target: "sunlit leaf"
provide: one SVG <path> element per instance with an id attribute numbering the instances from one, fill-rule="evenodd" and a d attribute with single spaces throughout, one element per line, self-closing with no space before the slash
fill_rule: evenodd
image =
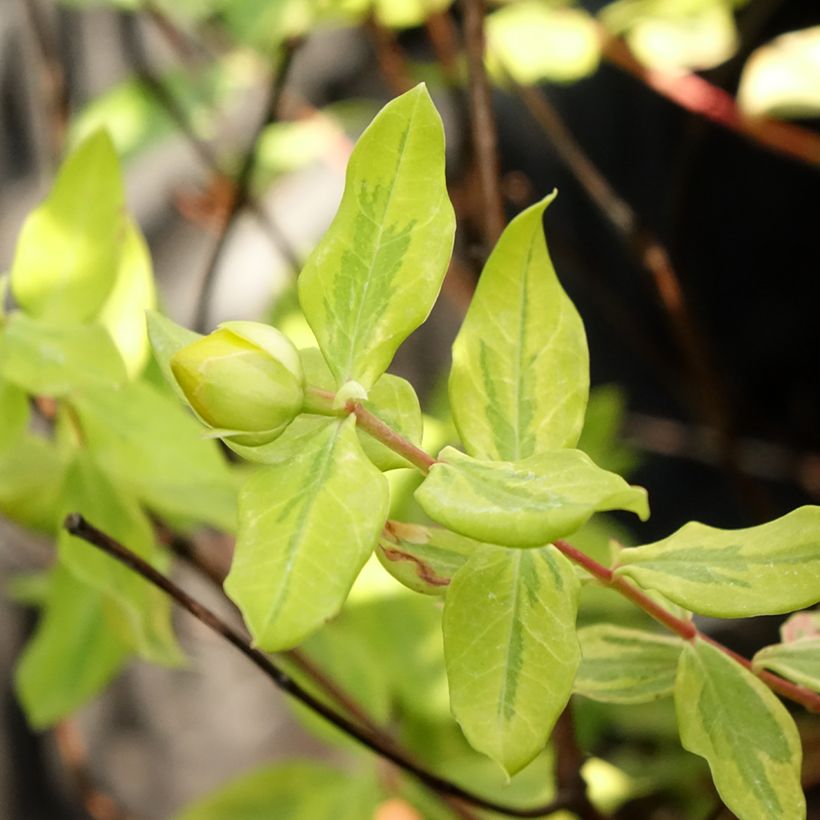
<path id="1" fill-rule="evenodd" d="M 801 752 L 800 739 L 794 722 L 783 705 L 765 685 L 744 668 L 706 641 L 684 642 L 675 688 L 675 701 L 681 740 L 684 748 L 707 759 L 719 795 L 728 808 L 739 817 L 763 820 L 767 818 L 804 818 L 807 813 L 800 780 Z"/>
<path id="2" fill-rule="evenodd" d="M 545 452 L 517 462 L 480 461 L 447 446 L 439 455 L 437 462 L 415 494 L 417 501 L 433 520 L 457 532 L 482 541 L 514 547 L 531 547 L 543 545 L 578 530 L 596 511 L 619 509 L 632 511 L 645 521 L 649 513 L 645 489 L 629 485 L 619 476 L 600 469 L 584 454 L 577 450 L 560 450 Z"/>
<path id="3" fill-rule="evenodd" d="M 769 523 L 745 529 L 723 530 L 692 521 L 668 537 L 649 545 L 623 550 L 619 556 L 617 575 L 634 578 L 643 587 L 657 590 L 676 603 L 699 614 L 729 618 L 789 612 L 812 605 L 820 600 L 820 507 L 805 506 Z"/>
<path id="4" fill-rule="evenodd" d="M 588 392 L 589 370 L 586 338 L 580 317 L 558 281 L 547 251 L 542 224 L 544 210 L 554 197 L 554 193 L 518 216 L 506 229 L 483 270 L 476 292 L 453 348 L 453 364 L 449 385 L 450 401 L 456 425 L 468 453 L 480 458 L 516 461 L 551 449 L 574 446 L 581 431 Z"/>
<path id="5" fill-rule="evenodd" d="M 484 546 L 478 549 L 455 575 L 446 596 L 443 623 L 445 655 L 453 713 L 472 746 L 498 762 L 511 775 L 523 768 L 544 748 L 555 723 L 569 697 L 580 656 L 575 630 L 575 622 L 579 585 L 570 563 L 552 547 L 526 551 Z"/>
<path id="6" fill-rule="evenodd" d="M 441 120 L 424 86 L 420 85 L 386 105 L 359 140 L 349 160 L 344 196 L 333 223 L 309 259 L 299 279 L 299 301 L 339 386 L 353 379 L 368 389 L 385 370 L 399 345 L 427 317 L 438 294 L 449 260 L 454 234 L 454 214 L 447 195 L 444 174 L 444 136 Z"/>

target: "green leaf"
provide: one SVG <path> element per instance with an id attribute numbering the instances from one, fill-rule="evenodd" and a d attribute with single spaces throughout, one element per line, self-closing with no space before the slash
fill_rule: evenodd
<path id="1" fill-rule="evenodd" d="M 555 192 L 516 217 L 505 230 L 484 269 L 471 304 L 453 347 L 453 365 L 448 386 L 454 421 L 468 453 L 480 458 L 515 461 L 552 449 L 574 446 L 581 432 L 588 393 L 589 369 L 586 337 L 580 317 L 558 281 L 548 253 L 543 230 L 543 212 L 555 196 Z"/>
<path id="2" fill-rule="evenodd" d="M 500 764 L 509 775 L 515 774 L 542 751 L 557 719 L 568 700 L 580 658 L 575 626 L 579 583 L 569 562 L 551 546 L 531 551 L 515 551 L 493 546 L 481 546 L 455 575 L 446 596 L 443 619 L 444 649 L 453 713 L 471 745 Z"/>
<path id="3" fill-rule="evenodd" d="M 77 395 L 73 400 L 88 448 L 105 471 L 122 486 L 126 487 L 150 508 L 160 513 L 208 523 L 227 531 L 235 531 L 237 485 L 215 442 L 203 438 L 200 424 L 185 410 L 150 384 L 135 381 L 117 390 L 89 390 Z"/>
<path id="4" fill-rule="evenodd" d="M 689 523 L 670 536 L 652 544 L 624 550 L 620 554 L 617 575 L 631 577 L 645 588 L 657 590 L 676 603 L 699 614 L 727 618 L 784 613 L 810 606 L 820 600 L 820 507 L 804 506 L 774 521 L 748 529 L 722 530 L 695 522 Z"/>
<path id="5" fill-rule="evenodd" d="M 156 296 L 150 254 L 144 238 L 136 224 L 129 220 L 127 226 L 114 287 L 101 309 L 98 320 L 109 332 L 122 357 L 129 375 L 132 379 L 140 373 L 148 360 L 150 349 L 146 328 L 145 311 L 156 307 Z"/>
<path id="6" fill-rule="evenodd" d="M 107 603 L 102 595 L 79 581 L 66 569 L 58 566 L 52 573 L 48 599 L 35 634 L 24 650 L 15 673 L 15 690 L 31 726 L 36 729 L 45 729 L 72 712 L 98 693 L 116 674 L 128 655 L 128 648 L 119 631 L 106 616 Z"/>
<path id="7" fill-rule="evenodd" d="M 476 460 L 448 446 L 439 455 L 439 459 L 415 494 L 417 501 L 434 521 L 471 538 L 513 547 L 536 547 L 567 535 L 578 529 L 597 511 L 620 509 L 632 511 L 645 521 L 649 514 L 645 489 L 629 485 L 617 475 L 601 470 L 582 451 L 562 450 L 542 453 L 516 463 Z"/>
<path id="8" fill-rule="evenodd" d="M 420 85 L 386 105 L 359 139 L 349 161 L 344 196 L 332 225 L 308 261 L 299 279 L 299 301 L 339 386 L 353 379 L 369 389 L 386 369 L 400 343 L 425 320 L 434 303 L 447 268 L 454 235 L 454 214 L 447 195 L 444 173 L 444 134 L 440 118 L 424 85 Z"/>
<path id="9" fill-rule="evenodd" d="M 749 672 L 722 652 L 704 641 L 685 642 L 678 670 L 675 688 L 675 701 L 681 741 L 686 749 L 705 758 L 709 764 L 717 791 L 728 808 L 743 820 L 767 820 L 771 818 L 805 818 L 806 810 L 800 779 L 801 749 L 798 732 L 786 709 L 769 689 Z"/>
<path id="10" fill-rule="evenodd" d="M 60 321 L 80 321 L 90 319 L 100 307 L 113 286 L 124 232 L 124 194 L 118 159 L 106 131 L 98 131 L 83 142 L 66 160 L 47 199 L 27 219 L 20 234 L 11 273 L 12 292 L 22 308 L 33 316 Z"/>
<path id="11" fill-rule="evenodd" d="M 582 661 L 573 687 L 576 693 L 597 701 L 613 703 L 634 704 L 652 701 L 671 695 L 674 690 L 676 671 L 682 648 L 681 640 L 646 631 L 605 624 L 581 628 L 577 634 L 581 647 Z"/>
<path id="12" fill-rule="evenodd" d="M 239 503 L 239 530 L 233 564 L 224 588 L 241 610 L 256 644 L 267 651 L 275 651 L 295 646 L 339 611 L 355 578 L 372 551 L 387 516 L 389 497 L 386 480 L 364 455 L 356 438 L 353 417 L 342 422 L 329 418 L 291 459 L 259 470 L 241 489 Z"/>
<path id="13" fill-rule="evenodd" d="M 231 782 L 184 809 L 175 820 L 270 820 L 274 817 L 278 820 L 356 820 L 373 816 L 380 796 L 378 787 L 370 775 L 353 775 L 319 763 L 296 762 L 266 766 Z"/>
<path id="14" fill-rule="evenodd" d="M 119 615 L 120 627 L 135 650 L 152 662 L 172 665 L 180 662 L 183 657 L 172 631 L 170 601 L 166 595 L 129 568 L 63 529 L 58 536 L 58 553 L 61 563 L 87 585 L 110 597 Z M 120 492 L 84 453 L 80 453 L 67 473 L 63 502 L 65 514 L 79 512 L 91 523 L 122 543 L 149 563 L 164 570 L 169 564 L 169 555 L 156 546 L 150 522 L 132 499 Z"/>
<path id="15" fill-rule="evenodd" d="M 48 321 L 31 318 L 20 312 L 11 315 L 0 338 L 0 374 L 32 394 L 50 396 L 59 396 L 82 387 L 93 385 L 112 387 L 126 380 L 126 372 L 120 355 L 105 328 L 97 324 L 53 324 Z"/>
<path id="16" fill-rule="evenodd" d="M 170 360 L 177 351 L 202 337 L 202 335 L 181 326 L 156 311 L 149 310 L 145 313 L 148 334 L 155 359 L 167 383 L 181 401 L 187 406 L 188 402 L 171 369 Z"/>
<path id="17" fill-rule="evenodd" d="M 438 527 L 427 527 L 395 521 L 387 521 L 379 541 L 376 554 L 383 567 L 397 580 L 409 589 L 423 594 L 444 595 L 454 575 L 482 543 Z"/>
<path id="18" fill-rule="evenodd" d="M 20 439 L 28 425 L 29 417 L 29 407 L 26 393 L 15 385 L 0 379 L 0 455 Z"/>
<path id="19" fill-rule="evenodd" d="M 767 669 L 820 693 L 820 637 L 806 637 L 787 643 L 778 644 L 766 647 L 756 653 L 752 661 L 754 670 Z"/>
<path id="20" fill-rule="evenodd" d="M 391 374 L 382 374 L 370 390 L 368 399 L 361 404 L 393 429 L 416 445 L 421 446 L 423 431 L 422 414 L 418 398 L 411 384 L 404 379 Z M 306 384 L 333 392 L 335 386 L 333 377 L 320 351 L 316 348 L 308 348 L 299 351 L 305 377 Z M 413 466 L 403 458 L 364 431 L 356 430 L 365 455 L 382 471 Z"/>

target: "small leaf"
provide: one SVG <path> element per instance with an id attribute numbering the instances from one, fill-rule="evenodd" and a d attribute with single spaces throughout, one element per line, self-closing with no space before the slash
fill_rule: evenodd
<path id="1" fill-rule="evenodd" d="M 787 643 L 810 637 L 815 638 L 820 638 L 820 610 L 813 610 L 809 611 L 796 613 L 788 618 L 780 627 L 780 635 L 782 643 Z"/>
<path id="2" fill-rule="evenodd" d="M 749 672 L 722 652 L 704 641 L 685 642 L 678 669 L 675 690 L 675 702 L 681 740 L 684 748 L 707 759 L 718 794 L 729 809 L 744 820 L 775 818 L 804 818 L 807 813 L 800 780 L 801 754 L 800 740 L 795 724 L 785 708 L 770 690 Z"/>
<path id="3" fill-rule="evenodd" d="M 145 311 L 156 307 L 156 296 L 150 254 L 143 235 L 135 223 L 128 221 L 114 286 L 100 312 L 98 320 L 109 332 L 122 357 L 129 375 L 132 379 L 141 372 L 148 359 L 150 347 L 146 330 Z"/>
<path id="4" fill-rule="evenodd" d="M 128 645 L 106 615 L 106 602 L 101 594 L 78 580 L 65 568 L 57 566 L 52 574 L 48 598 L 35 634 L 24 650 L 15 673 L 15 690 L 31 726 L 36 729 L 45 729 L 75 710 L 97 694 L 116 674 L 128 655 Z"/>
<path id="5" fill-rule="evenodd" d="M 806 637 L 794 641 L 765 647 L 756 653 L 752 661 L 755 671 L 764 668 L 820 693 L 820 637 Z"/>
<path id="6" fill-rule="evenodd" d="M 645 489 L 629 485 L 617 475 L 601 470 L 582 452 L 575 450 L 561 450 L 543 453 L 515 463 L 476 460 L 448 446 L 439 455 L 439 459 L 414 495 L 424 510 L 434 521 L 464 535 L 491 543 L 515 547 L 531 547 L 543 545 L 578 530 L 596 511 L 623 509 L 634 512 L 644 521 L 649 515 Z"/>
<path id="7" fill-rule="evenodd" d="M 510 776 L 519 771 L 544 749 L 554 725 L 569 698 L 580 656 L 575 628 L 579 584 L 570 563 L 551 546 L 529 552 L 484 545 L 473 554 L 454 577 L 446 597 L 443 619 L 445 660 L 450 688 L 452 711 L 471 745 L 500 764 Z"/>
<path id="8" fill-rule="evenodd" d="M 580 317 L 558 281 L 547 250 L 542 223 L 544 211 L 555 196 L 555 192 L 516 217 L 505 230 L 482 272 L 474 297 L 453 347 L 453 365 L 449 383 L 449 394 L 455 423 L 468 453 L 480 458 L 515 461 L 553 449 L 574 446 L 582 429 L 588 392 L 589 370 L 586 338 Z"/>
<path id="9" fill-rule="evenodd" d="M 423 594 L 442 595 L 446 592 L 454 574 L 482 543 L 438 527 L 427 527 L 395 521 L 388 521 L 379 540 L 376 554 L 383 567 L 397 580 L 409 589 Z"/>
<path id="10" fill-rule="evenodd" d="M 695 522 L 689 523 L 667 538 L 649 545 L 623 550 L 619 557 L 618 575 L 631 577 L 645 588 L 657 590 L 676 603 L 699 614 L 717 617 L 730 618 L 789 612 L 809 606 L 820 600 L 820 507 L 804 506 L 774 521 L 748 529 L 722 530 Z"/>
<path id="11" fill-rule="evenodd" d="M 0 379 L 0 454 L 17 442 L 27 428 L 29 419 L 29 410 L 28 399 L 24 391 L 12 384 Z"/>
<path id="12" fill-rule="evenodd" d="M 82 387 L 93 385 L 112 387 L 122 383 L 126 378 L 123 362 L 107 331 L 99 324 L 53 324 L 18 312 L 11 315 L 0 338 L 0 374 L 32 394 L 48 396 L 59 396 Z"/>
<path id="13" fill-rule="evenodd" d="M 578 636 L 581 646 L 582 661 L 573 687 L 576 693 L 600 702 L 631 704 L 650 702 L 673 694 L 677 666 L 683 643 L 678 639 L 640 630 L 605 624 L 600 624 L 579 629 Z"/>
<path id="14" fill-rule="evenodd" d="M 372 778 L 366 775 L 355 776 L 319 763 L 292 763 L 269 765 L 234 780 L 185 808 L 175 820 L 270 820 L 274 817 L 278 820 L 359 820 L 366 817 L 371 817 L 380 799 L 380 791 Z"/>
<path id="15" fill-rule="evenodd" d="M 197 340 L 203 338 L 202 335 L 181 326 L 156 311 L 149 310 L 145 314 L 148 334 L 155 359 L 165 380 L 180 400 L 187 406 L 187 400 L 171 369 L 170 360 L 177 351 Z"/>
<path id="16" fill-rule="evenodd" d="M 116 390 L 90 390 L 76 396 L 72 402 L 79 416 L 87 445 L 100 465 L 122 486 L 127 487 L 148 507 L 160 513 L 207 523 L 228 531 L 235 531 L 237 484 L 215 442 L 203 439 L 199 423 L 172 399 L 147 383 L 135 382 Z"/>
<path id="17" fill-rule="evenodd" d="M 171 611 L 169 598 L 131 569 L 63 529 L 58 536 L 58 553 L 61 563 L 87 585 L 110 597 L 113 612 L 118 612 L 121 629 L 132 647 L 148 660 L 157 663 L 177 665 L 183 657 L 174 637 L 171 625 Z M 122 543 L 145 560 L 160 569 L 167 568 L 169 555 L 155 545 L 151 524 L 135 502 L 115 488 L 85 454 L 81 453 L 70 467 L 66 480 L 63 502 L 65 514 L 79 512 L 93 524 Z"/>
<path id="18" fill-rule="evenodd" d="M 113 286 L 124 232 L 124 193 L 118 160 L 110 139 L 105 131 L 97 131 L 80 145 L 66 160 L 47 199 L 27 219 L 20 234 L 11 273 L 11 283 L 15 298 L 22 308 L 33 316 L 56 321 L 81 321 L 89 319 L 97 312 Z"/>
<path id="19" fill-rule="evenodd" d="M 425 87 L 420 85 L 386 105 L 358 141 L 349 162 L 343 199 L 332 225 L 308 261 L 298 281 L 300 303 L 338 385 L 354 379 L 369 389 L 386 369 L 400 343 L 426 319 L 437 297 L 449 260 L 454 234 L 454 215 L 447 194 L 444 173 L 444 134 L 441 121 Z"/>
<path id="20" fill-rule="evenodd" d="M 239 530 L 233 564 L 224 588 L 241 610 L 257 646 L 271 652 L 295 646 L 339 611 L 357 575 L 372 551 L 387 516 L 389 499 L 386 480 L 364 455 L 355 436 L 354 418 L 340 422 L 330 418 L 305 442 L 302 450 L 289 460 L 260 469 L 241 489 L 239 503 Z"/>

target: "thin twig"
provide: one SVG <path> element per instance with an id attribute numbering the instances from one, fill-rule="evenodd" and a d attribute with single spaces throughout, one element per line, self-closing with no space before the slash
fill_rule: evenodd
<path id="1" fill-rule="evenodd" d="M 284 41 L 276 66 L 272 72 L 264 113 L 253 135 L 236 178 L 235 186 L 230 208 L 208 262 L 203 279 L 195 312 L 194 328 L 201 332 L 207 331 L 207 316 L 219 262 L 237 218 L 245 207 L 252 202 L 251 186 L 257 162 L 259 142 L 266 128 L 277 121 L 284 87 L 294 55 L 302 41 L 295 38 Z M 297 272 L 301 264 L 276 225 L 269 219 L 269 226 L 276 234 L 276 243 L 290 268 Z"/>
<path id="2" fill-rule="evenodd" d="M 260 651 L 252 647 L 247 640 L 212 611 L 190 596 L 176 584 L 123 545 L 89 523 L 79 513 L 72 513 L 65 519 L 64 526 L 69 533 L 86 541 L 120 562 L 169 595 L 175 602 L 232 645 L 255 665 L 280 689 L 326 720 L 336 728 L 380 756 L 390 761 L 428 787 L 443 795 L 467 801 L 477 807 L 514 817 L 539 817 L 568 807 L 571 803 L 570 796 L 560 796 L 544 806 L 526 809 L 507 806 L 477 795 L 446 779 L 438 776 L 410 760 L 311 694 Z"/>
<path id="3" fill-rule="evenodd" d="M 484 0 L 462 0 L 464 37 L 468 68 L 472 140 L 478 171 L 484 214 L 485 238 L 490 246 L 494 246 L 504 229 L 505 219 L 499 182 L 500 176 L 497 143 L 497 134 L 490 89 L 484 65 L 484 21 L 485 11 Z"/>

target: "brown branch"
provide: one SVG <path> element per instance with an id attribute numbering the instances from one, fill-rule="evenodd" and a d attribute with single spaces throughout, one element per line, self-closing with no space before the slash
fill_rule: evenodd
<path id="1" fill-rule="evenodd" d="M 413 83 L 405 56 L 396 39 L 395 33 L 382 25 L 376 17 L 375 12 L 371 12 L 367 17 L 364 23 L 364 29 L 371 40 L 380 72 L 388 88 L 392 94 L 398 96 L 410 89 Z"/>
<path id="2" fill-rule="evenodd" d="M 639 62 L 622 39 L 611 36 L 602 26 L 599 31 L 604 56 L 611 63 L 640 81 L 658 94 L 689 111 L 771 150 L 816 167 L 820 166 L 820 135 L 795 125 L 764 117 L 753 117 L 743 113 L 731 95 L 693 73 L 673 74 L 648 68 Z"/>
<path id="3" fill-rule="evenodd" d="M 583 753 L 578 745 L 571 700 L 556 722 L 552 737 L 556 757 L 555 772 L 557 791 L 561 793 L 574 794 L 576 798 L 570 810 L 579 816 L 580 820 L 603 820 L 603 816 L 591 802 L 588 796 L 587 785 L 581 773 L 584 760 Z"/>
<path id="4" fill-rule="evenodd" d="M 194 328 L 202 333 L 207 331 L 207 315 L 219 262 L 237 218 L 244 208 L 252 202 L 251 185 L 257 162 L 259 142 L 266 128 L 277 121 L 284 87 L 293 58 L 302 41 L 298 39 L 288 39 L 283 44 L 281 53 L 272 74 L 264 113 L 250 142 L 237 176 L 230 208 L 208 262 L 203 278 L 195 312 Z M 277 245 L 292 270 L 297 272 L 301 264 L 275 224 L 268 219 L 269 227 L 275 235 Z"/>
<path id="5" fill-rule="evenodd" d="M 544 806 L 527 809 L 506 806 L 468 791 L 460 786 L 425 769 L 330 707 L 306 690 L 263 653 L 250 645 L 246 639 L 212 611 L 190 596 L 176 584 L 123 545 L 89 523 L 79 513 L 72 513 L 65 519 L 64 526 L 69 533 L 84 540 L 120 562 L 163 591 L 176 603 L 233 646 L 267 676 L 275 686 L 329 722 L 333 726 L 371 751 L 395 765 L 441 795 L 463 800 L 477 807 L 514 817 L 539 817 L 568 807 L 571 803 L 569 796 L 560 796 Z"/>
<path id="6" fill-rule="evenodd" d="M 463 11 L 463 27 L 469 79 L 468 88 L 472 138 L 483 206 L 485 237 L 490 246 L 494 246 L 504 229 L 505 219 L 499 182 L 500 176 L 497 143 L 497 134 L 489 84 L 484 65 L 484 21 L 485 11 L 484 0 L 461 0 Z"/>

